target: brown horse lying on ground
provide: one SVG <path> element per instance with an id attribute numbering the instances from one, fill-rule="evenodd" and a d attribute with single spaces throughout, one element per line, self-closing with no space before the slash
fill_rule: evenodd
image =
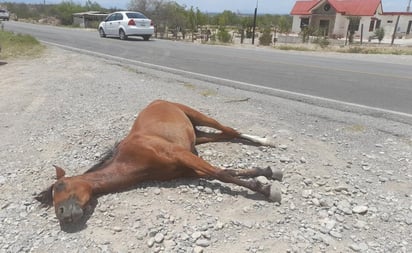
<path id="1" fill-rule="evenodd" d="M 135 186 L 141 181 L 158 180 L 162 181 L 180 178 L 211 178 L 245 187 L 251 190 L 262 194 L 272 201 L 280 202 L 281 196 L 279 188 L 273 185 L 263 185 L 256 180 L 245 180 L 241 177 L 251 177 L 264 176 L 281 181 L 283 175 L 280 170 L 273 170 L 269 167 L 265 169 L 247 169 L 237 170 L 216 168 L 198 156 L 194 145 L 212 142 L 242 140 L 261 145 L 273 146 L 267 139 L 250 135 L 242 134 L 191 108 L 181 104 L 158 100 L 148 105 L 138 116 L 130 132 L 116 147 L 111 158 L 96 165 L 84 174 L 71 177 L 65 177 L 65 171 L 55 165 L 57 179 L 55 183 L 35 198 L 45 206 L 54 205 L 56 215 L 61 223 L 73 223 L 80 220 L 88 203 L 94 195 L 116 192 Z M 202 126 L 213 128 L 220 132 L 204 132 L 195 127 Z"/>

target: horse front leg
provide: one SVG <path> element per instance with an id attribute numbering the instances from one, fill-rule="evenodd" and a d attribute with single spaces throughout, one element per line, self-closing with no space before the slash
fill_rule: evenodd
<path id="1" fill-rule="evenodd" d="M 243 169 L 225 169 L 225 172 L 226 171 L 233 176 L 240 177 L 250 178 L 254 178 L 260 176 L 264 176 L 268 179 L 273 179 L 278 181 L 282 181 L 283 177 L 283 173 L 280 169 L 268 167 L 264 168 Z"/>
<path id="2" fill-rule="evenodd" d="M 260 182 L 254 179 L 250 180 L 243 180 L 237 177 L 231 175 L 228 171 L 224 170 L 220 170 L 217 174 L 215 178 L 223 182 L 228 183 L 232 183 L 249 189 L 253 191 L 261 193 L 271 201 L 281 203 L 281 191 L 279 186 L 275 183 L 271 184 L 272 185 L 267 184 L 263 184 Z"/>

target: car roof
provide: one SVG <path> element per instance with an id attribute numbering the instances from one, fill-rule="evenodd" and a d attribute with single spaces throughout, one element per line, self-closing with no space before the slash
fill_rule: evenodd
<path id="1" fill-rule="evenodd" d="M 110 14 L 117 13 L 123 13 L 121 14 L 130 13 L 135 13 L 144 14 L 142 12 L 134 11 L 117 11 Z"/>
<path id="2" fill-rule="evenodd" d="M 149 19 L 146 15 L 140 12 L 136 11 L 118 11 L 114 12 L 107 15 L 110 16 L 114 14 L 120 14 L 124 16 L 127 16 L 128 18 L 141 19 Z M 132 17 L 129 15 L 132 14 Z"/>

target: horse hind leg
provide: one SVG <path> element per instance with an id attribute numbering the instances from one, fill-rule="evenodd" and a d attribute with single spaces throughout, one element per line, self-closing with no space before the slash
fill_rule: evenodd
<path id="1" fill-rule="evenodd" d="M 210 133 L 206 132 L 196 129 L 196 145 L 213 142 L 221 142 L 230 141 L 234 139 L 234 138 L 224 133 Z"/>
<path id="2" fill-rule="evenodd" d="M 211 142 L 225 141 L 229 141 L 233 139 L 240 138 L 240 133 L 234 129 L 223 125 L 216 120 L 198 111 L 187 106 L 182 104 L 173 103 L 178 107 L 186 114 L 192 123 L 196 131 L 196 137 L 197 135 L 196 144 L 201 144 Z M 198 126 L 201 126 L 213 128 L 221 132 L 219 133 L 207 133 L 196 129 L 197 125 Z"/>
<path id="3" fill-rule="evenodd" d="M 203 126 L 213 128 L 217 130 L 221 131 L 221 133 L 208 133 L 198 130 L 196 132 L 196 144 L 201 144 L 210 142 L 229 141 L 233 140 L 238 139 L 251 142 L 255 144 L 275 147 L 274 141 L 269 138 L 265 138 L 253 135 L 240 133 L 231 127 L 225 126 L 220 123 L 216 120 L 212 118 L 207 116 L 202 113 L 187 106 L 182 104 L 174 103 L 177 106 L 188 116 L 194 127 L 199 126 Z"/>
<path id="4" fill-rule="evenodd" d="M 232 175 L 231 172 L 214 167 L 204 160 L 185 150 L 181 150 L 180 152 L 176 152 L 176 158 L 180 164 L 184 167 L 192 169 L 199 177 L 211 177 L 226 183 L 230 183 L 238 185 L 249 189 L 255 192 L 261 193 L 271 201 L 281 203 L 281 193 L 279 185 L 275 183 L 271 185 L 264 185 L 256 180 L 245 180 L 241 179 L 237 176 Z"/>
<path id="5" fill-rule="evenodd" d="M 253 135 L 240 133 L 233 129 L 229 127 L 223 126 L 226 128 L 226 132 L 216 133 L 209 133 L 201 131 L 196 128 L 196 145 L 201 144 L 212 142 L 232 141 L 239 140 L 245 141 L 251 143 L 261 146 L 265 146 L 276 147 L 275 141 L 271 138 L 265 137 L 261 137 Z"/>
<path id="6" fill-rule="evenodd" d="M 259 145 L 266 146 L 276 147 L 276 145 L 273 139 L 266 137 L 261 137 L 253 135 L 247 134 L 245 134 L 241 133 L 239 137 L 239 138 Z"/>

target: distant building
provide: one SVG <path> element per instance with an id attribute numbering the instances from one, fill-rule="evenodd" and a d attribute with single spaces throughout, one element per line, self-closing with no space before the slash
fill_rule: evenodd
<path id="1" fill-rule="evenodd" d="M 73 15 L 73 25 L 82 27 L 83 28 L 95 28 L 97 29 L 100 22 L 104 20 L 107 16 L 109 14 L 98 11 L 87 11 L 89 12 L 75 13 Z"/>
<path id="2" fill-rule="evenodd" d="M 355 29 L 355 36 L 360 36 L 363 28 L 363 36 L 367 38 L 374 35 L 375 30 L 382 27 L 385 31 L 385 37 L 391 37 L 394 31 L 397 19 L 399 15 L 399 20 L 396 32 L 396 37 L 412 38 L 412 12 L 407 11 L 403 12 L 384 12 L 382 8 L 382 0 L 297 0 L 291 12 L 293 19 L 292 32 L 299 33 L 303 27 L 312 27 L 321 31 L 327 36 L 332 37 L 345 37 L 347 33 L 350 20 L 351 17 L 358 17 L 360 20 Z"/>

